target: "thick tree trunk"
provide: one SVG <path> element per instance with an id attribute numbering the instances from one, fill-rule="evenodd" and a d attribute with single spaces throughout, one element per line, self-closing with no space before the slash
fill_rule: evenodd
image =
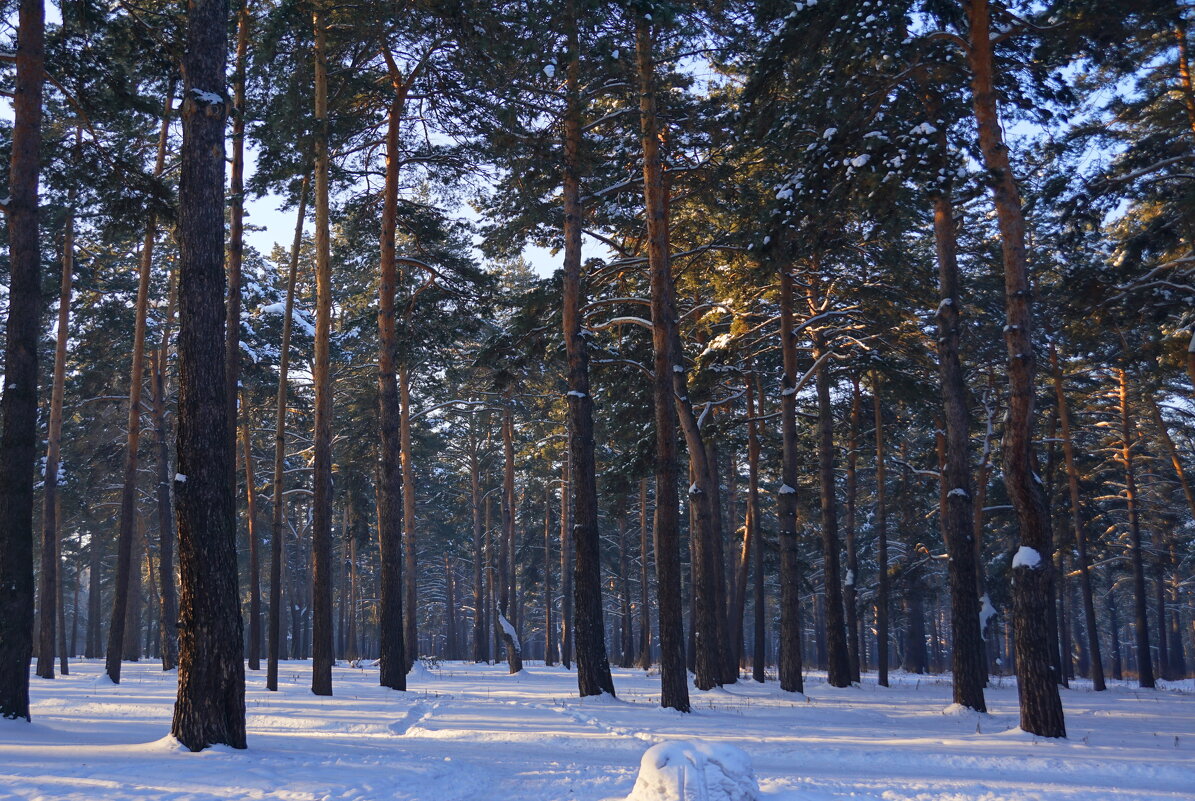
<path id="1" fill-rule="evenodd" d="M 873 400 L 876 476 L 876 517 L 877 557 L 878 568 L 875 610 L 876 624 L 878 685 L 889 686 L 889 652 L 890 648 L 889 619 L 889 580 L 887 528 L 886 479 L 886 458 L 885 454 L 883 408 L 880 395 L 879 371 L 872 370 L 871 377 Z"/>
<path id="2" fill-rule="evenodd" d="M 1130 538 L 1130 559 L 1134 592 L 1134 627 L 1138 680 L 1141 688 L 1154 688 L 1155 682 L 1149 635 L 1143 547 L 1143 540 L 1140 526 L 1133 450 L 1135 434 L 1129 403 L 1129 390 L 1127 372 L 1119 367 L 1116 371 L 1121 426 L 1120 461 L 1124 470 L 1125 486 L 1125 496 Z"/>
<path id="3" fill-rule="evenodd" d="M 282 627 L 283 589 L 282 568 L 284 557 L 284 509 L 287 403 L 291 338 L 298 265 L 307 205 L 309 177 L 304 175 L 299 195 L 299 204 L 294 237 L 290 259 L 280 348 L 279 377 L 275 409 L 274 451 L 271 499 L 271 555 L 269 617 L 267 624 L 268 633 L 267 690 L 276 691 L 278 687 L 278 665 L 282 648 Z"/>
<path id="4" fill-rule="evenodd" d="M 781 398 L 782 482 L 777 499 L 781 597 L 779 657 L 779 673 L 781 690 L 803 693 L 802 638 L 800 600 L 800 565 L 797 550 L 797 487 L 799 482 L 797 464 L 798 448 L 796 427 L 797 355 L 793 332 L 794 281 L 787 265 L 780 265 L 780 324 L 783 370 Z"/>
<path id="5" fill-rule="evenodd" d="M 1070 505 L 1072 528 L 1079 562 L 1078 566 L 1090 664 L 1090 672 L 1095 692 L 1106 690 L 1094 603 L 1086 530 L 1082 519 L 1078 471 L 1076 466 L 1068 403 L 1065 394 L 1056 349 L 1051 345 L 1050 357 L 1056 401 L 1058 409 Z"/>
<path id="6" fill-rule="evenodd" d="M 410 663 L 404 618 L 403 531 L 403 460 L 401 400 L 395 362 L 397 347 L 395 301 L 397 289 L 396 237 L 400 155 L 399 132 L 405 97 L 402 82 L 392 75 L 394 94 L 389 108 L 386 141 L 386 167 L 379 250 L 379 360 L 378 375 L 379 397 L 379 431 L 381 471 L 379 495 L 380 589 L 379 618 L 380 652 L 380 685 L 396 690 L 405 690 Z M 412 606 L 406 610 L 411 616 L 415 613 Z"/>
<path id="7" fill-rule="evenodd" d="M 7 203 L 9 234 L 9 290 L 0 421 L 0 554 L 0 585 L 6 589 L 0 595 L 0 717 L 29 719 L 29 669 L 32 655 L 34 602 L 33 545 L 33 474 L 38 439 L 37 426 L 38 355 L 40 331 L 41 298 L 40 289 L 41 267 L 38 197 L 44 69 L 44 0 L 20 0 L 16 55 L 16 75 L 13 90 L 14 118 L 11 145 L 9 196 Z"/>
<path id="8" fill-rule="evenodd" d="M 41 583 L 39 587 L 38 607 L 41 612 L 37 666 L 36 673 L 41 678 L 54 679 L 54 658 L 57 617 L 56 611 L 61 593 L 59 582 L 60 564 L 60 531 L 57 493 L 63 413 L 66 351 L 72 295 L 74 259 L 74 194 L 72 190 L 64 227 L 62 265 L 53 375 L 43 490 L 42 550 L 40 564 Z M 63 672 L 66 673 L 66 652 L 59 648 L 63 660 Z"/>
<path id="9" fill-rule="evenodd" d="M 581 311 L 586 295 L 581 273 L 583 210 L 580 191 L 582 132 L 582 106 L 576 0 L 568 0 L 566 8 L 568 39 L 563 186 L 564 217 L 563 330 L 568 364 L 567 387 L 569 437 L 572 465 L 573 542 L 576 552 L 574 587 L 575 643 L 579 692 L 583 696 L 615 693 L 606 651 L 601 591 L 600 538 L 599 528 L 592 398 L 590 394 L 588 348 L 582 333 Z"/>
<path id="10" fill-rule="evenodd" d="M 960 356 L 962 306 L 953 203 L 948 189 L 934 197 L 934 233 L 939 276 L 938 339 L 938 362 L 945 428 L 942 486 L 944 497 L 940 512 L 940 525 L 949 556 L 947 563 L 951 610 L 951 658 L 953 703 L 986 713 L 984 693 L 986 669 L 976 574 L 976 552 L 974 547 L 972 482 L 969 438 L 971 426 L 964 373 Z M 939 137 L 939 148 L 946 145 L 943 132 Z"/>
<path id="11" fill-rule="evenodd" d="M 1046 555 L 1049 536 L 1047 508 L 1040 483 L 1034 474 L 1033 421 L 1035 360 L 1033 351 L 1031 297 L 1021 200 L 1003 139 L 994 84 L 989 0 L 963 0 L 968 22 L 969 45 L 967 54 L 971 73 L 974 115 L 977 124 L 979 144 L 992 187 L 1002 245 L 1006 308 L 1005 339 L 1008 353 L 1009 407 L 1003 445 L 1005 486 L 1017 516 L 1022 558 L 1013 562 L 1013 609 L 1016 646 L 1016 665 L 1022 729 L 1039 736 L 1065 737 L 1065 724 L 1056 681 L 1050 670 L 1048 633 L 1039 623 L 1050 613 L 1049 602 L 1053 570 Z"/>
<path id="12" fill-rule="evenodd" d="M 330 246 L 327 58 L 326 49 L 326 23 L 323 9 L 317 5 L 312 16 L 314 35 L 314 104 L 316 316 L 313 375 L 314 389 L 312 563 L 312 692 L 317 695 L 332 695 L 331 671 L 334 660 L 333 648 L 332 597 L 333 568 L 331 555 L 333 394 L 330 357 L 332 298 Z"/>
<path id="13" fill-rule="evenodd" d="M 121 659 L 125 649 L 125 631 L 133 566 L 132 555 L 136 509 L 142 390 L 144 379 L 145 338 L 152 263 L 157 230 L 156 214 L 151 213 L 147 222 L 140 256 L 138 292 L 135 309 L 135 325 L 128 397 L 127 435 L 117 540 L 117 561 L 105 664 L 108 677 L 115 683 L 120 683 Z M 155 177 L 160 176 L 164 168 L 173 92 L 168 92 L 162 114 L 154 173 Z"/>
<path id="14" fill-rule="evenodd" d="M 652 24 L 645 16 L 636 19 L 636 49 L 640 102 L 641 143 L 644 157 L 644 186 L 650 272 L 653 349 L 653 396 L 656 433 L 656 499 L 654 529 L 655 533 L 661 677 L 661 706 L 685 712 L 690 710 L 681 603 L 681 574 L 677 488 L 677 467 L 673 367 L 678 364 L 679 355 L 673 351 L 675 338 L 672 333 L 676 325 L 675 294 L 668 251 L 668 223 L 656 104 Z"/>
<path id="15" fill-rule="evenodd" d="M 180 641 L 178 693 L 171 734 L 193 752 L 214 744 L 245 748 L 244 661 L 237 575 L 235 500 L 228 479 L 234 455 L 226 405 L 223 315 L 224 279 L 224 130 L 227 106 L 224 96 L 227 0 L 192 0 L 187 13 L 187 46 L 184 58 L 183 138 L 179 196 L 179 369 L 177 511 L 181 584 L 179 621 Z"/>

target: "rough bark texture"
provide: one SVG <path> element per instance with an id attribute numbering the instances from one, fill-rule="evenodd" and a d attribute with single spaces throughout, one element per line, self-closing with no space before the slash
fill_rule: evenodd
<path id="1" fill-rule="evenodd" d="M 229 418 L 228 429 L 233 441 L 233 453 L 237 451 L 238 407 L 241 348 L 240 343 L 241 326 L 244 196 L 244 149 L 245 123 L 244 104 L 246 64 L 249 36 L 250 16 L 248 0 L 242 0 L 237 15 L 237 33 L 233 74 L 231 152 L 229 183 L 229 222 L 226 273 L 228 282 L 227 291 L 225 332 L 226 390 Z M 237 483 L 235 457 L 228 479 L 236 497 Z M 251 659 L 256 659 L 255 646 L 250 646 Z"/>
<path id="2" fill-rule="evenodd" d="M 178 692 L 171 733 L 193 752 L 214 744 L 245 748 L 244 662 L 237 574 L 235 501 L 228 479 L 233 450 L 226 410 L 224 344 L 224 129 L 227 110 L 224 94 L 227 0 L 191 0 L 187 16 L 187 47 L 184 59 L 183 139 L 179 197 L 179 353 L 178 474 L 175 480 L 181 585 L 179 623 L 180 643 Z"/>
<path id="3" fill-rule="evenodd" d="M 62 266 L 54 362 L 43 491 L 42 549 L 40 563 L 41 581 L 37 606 L 40 611 L 40 627 L 36 673 L 40 678 L 54 679 L 54 658 L 60 589 L 60 554 L 57 482 L 59 471 L 65 377 L 65 366 L 73 283 L 74 227 L 73 207 L 68 205 L 64 228 Z M 67 653 L 60 648 L 65 673 Z M 75 199 L 72 191 L 70 201 Z"/>
<path id="4" fill-rule="evenodd" d="M 0 585 L 6 589 L 0 596 L 0 717 L 29 719 L 29 669 L 32 656 L 34 593 L 32 548 L 34 463 L 38 441 L 37 429 L 38 354 L 41 304 L 40 286 L 41 262 L 39 235 L 38 189 L 44 71 L 44 9 L 43 0 L 20 0 L 16 56 L 16 75 L 13 90 L 14 118 L 11 149 L 8 213 L 10 262 L 7 330 L 4 354 L 3 396 L 0 402 L 0 554 Z"/>
<path id="5" fill-rule="evenodd" d="M 552 544 L 553 536 L 551 507 L 552 501 L 550 489 L 545 485 L 544 498 L 544 543 L 543 572 L 544 632 L 545 636 L 544 649 L 544 660 L 545 666 L 551 666 L 555 664 L 554 641 L 555 634 L 554 629 L 555 624 L 553 612 L 554 600 L 552 557 Z"/>
<path id="6" fill-rule="evenodd" d="M 600 540 L 593 419 L 593 405 L 589 384 L 589 353 L 581 328 L 581 311 L 586 296 L 581 272 L 583 209 L 580 191 L 580 168 L 582 141 L 580 58 L 575 1 L 569 0 L 566 10 L 568 38 L 563 186 L 564 219 L 563 330 L 568 365 L 567 386 L 569 441 L 572 469 L 573 542 L 575 550 L 574 583 L 574 632 L 578 687 L 581 697 L 615 692 L 606 651 L 601 591 Z"/>
<path id="7" fill-rule="evenodd" d="M 483 662 L 487 660 L 486 623 L 486 604 L 483 576 L 485 572 L 484 530 L 482 524 L 482 497 L 480 479 L 479 449 L 480 445 L 475 430 L 471 428 L 469 457 L 470 473 L 470 491 L 472 518 L 472 535 L 474 556 L 473 565 L 473 603 L 474 609 L 472 647 L 472 661 Z"/>
<path id="8" fill-rule="evenodd" d="M 860 422 L 861 397 L 858 376 L 852 373 L 851 380 L 852 390 L 848 432 L 845 511 L 847 573 L 843 589 L 846 618 L 848 655 L 852 681 L 859 682 L 861 677 L 860 629 L 856 583 L 858 579 L 858 565 L 856 533 L 858 437 Z"/>
<path id="9" fill-rule="evenodd" d="M 744 546 L 744 564 L 749 554 L 753 557 L 754 585 L 753 589 L 754 613 L 753 627 L 754 645 L 752 663 L 752 679 L 762 684 L 765 680 L 765 659 L 766 631 L 763 568 L 763 546 L 759 518 L 759 476 L 760 445 L 755 398 L 758 376 L 750 369 L 746 382 L 746 402 L 748 421 L 748 490 L 746 528 Z"/>
<path id="10" fill-rule="evenodd" d="M 291 251 L 280 349 L 279 374 L 275 411 L 274 453 L 271 498 L 271 552 L 269 617 L 267 623 L 268 646 L 266 687 L 271 691 L 277 691 L 278 665 L 281 653 L 282 623 L 282 576 L 284 528 L 284 508 L 287 403 L 291 338 L 298 265 L 307 203 L 309 179 L 306 175 L 301 185 L 295 233 Z"/>
<path id="11" fill-rule="evenodd" d="M 158 566 L 159 620 L 159 647 L 163 670 L 172 670 L 178 665 L 178 602 L 175 582 L 174 555 L 176 535 L 172 495 L 172 483 L 168 426 L 166 420 L 166 363 L 169 353 L 173 324 L 177 303 L 177 273 L 171 273 L 166 319 L 151 367 L 152 412 L 157 452 L 155 468 L 157 480 L 156 495 L 159 553 Z"/>
<path id="12" fill-rule="evenodd" d="M 640 540 L 640 628 L 638 666 L 646 671 L 652 665 L 652 644 L 649 571 L 650 567 L 649 554 L 649 534 L 650 528 L 647 511 L 648 478 L 640 479 L 639 496 Z"/>
<path id="13" fill-rule="evenodd" d="M 1040 624 L 1051 611 L 1049 603 L 1053 572 L 1046 545 L 1049 539 L 1048 515 L 1040 481 L 1035 477 L 1033 439 L 1035 361 L 1031 331 L 1031 295 L 1026 248 L 1025 226 L 1019 193 L 1003 139 L 994 84 L 989 0 L 964 0 L 969 35 L 968 60 L 971 71 L 974 116 L 977 124 L 979 144 L 992 189 L 1002 247 L 1006 310 L 1005 340 L 1008 354 L 1009 406 L 1002 450 L 1005 486 L 1016 513 L 1021 545 L 1043 555 L 1039 562 L 1013 569 L 1013 606 L 1017 675 L 1022 729 L 1039 736 L 1065 737 L 1065 725 L 1057 684 L 1050 667 L 1048 633 Z"/>
<path id="14" fill-rule="evenodd" d="M 955 703 L 982 712 L 986 711 L 984 692 L 986 673 L 976 575 L 976 560 L 973 539 L 973 506 L 969 436 L 971 419 L 967 402 L 965 378 L 960 356 L 961 330 L 961 296 L 953 206 L 950 195 L 945 190 L 934 198 L 934 233 L 939 276 L 938 339 L 938 362 L 945 428 L 940 525 L 949 557 L 947 562 L 951 617 L 951 658 L 953 698 Z M 945 135 L 940 133 L 939 148 L 946 146 Z"/>
<path id="15" fill-rule="evenodd" d="M 561 622 L 560 651 L 561 663 L 566 669 L 571 667 L 573 648 L 573 579 L 574 571 L 572 525 L 570 466 L 571 456 L 566 452 L 562 465 L 560 524 L 561 556 Z"/>
<path id="16" fill-rule="evenodd" d="M 250 421 L 248 412 L 247 403 L 242 403 L 243 430 L 242 434 L 246 497 L 247 535 L 249 555 L 249 577 L 250 589 L 247 657 L 249 670 L 260 670 L 261 619 L 260 598 L 259 535 L 257 523 L 256 484 L 252 450 Z"/>
<path id="17" fill-rule="evenodd" d="M 323 10 L 317 7 L 313 13 L 314 59 L 315 251 L 316 315 L 313 374 L 315 391 L 313 447 L 312 561 L 312 692 L 317 695 L 332 695 L 331 670 L 334 658 L 332 593 L 333 571 L 331 548 L 332 486 L 332 382 L 330 356 L 332 297 L 330 250 L 327 54 L 326 49 L 326 23 Z"/>
<path id="18" fill-rule="evenodd" d="M 780 268 L 781 299 L 781 332 L 783 371 L 781 398 L 782 484 L 777 497 L 781 598 L 779 655 L 779 674 L 781 690 L 803 693 L 802 642 L 800 600 L 800 567 L 797 549 L 797 486 L 799 482 L 797 467 L 796 401 L 795 397 L 797 376 L 796 349 L 793 334 L 793 312 L 794 294 L 793 279 L 786 265 Z"/>
<path id="19" fill-rule="evenodd" d="M 1063 385 L 1063 379 L 1056 350 L 1052 345 L 1050 355 L 1054 387 L 1060 422 L 1073 532 L 1078 558 L 1078 568 L 1087 639 L 1090 672 L 1094 691 L 1105 691 L 1106 687 L 1094 603 L 1086 530 L 1082 520 L 1078 470 L 1075 463 L 1069 408 Z"/>
<path id="20" fill-rule="evenodd" d="M 400 155 L 399 150 L 400 123 L 405 101 L 401 80 L 392 74 L 391 79 L 395 93 L 388 112 L 386 143 L 386 171 L 383 198 L 379 252 L 379 354 L 378 369 L 381 478 L 379 488 L 379 539 L 381 552 L 379 622 L 380 652 L 380 685 L 404 691 L 409 667 L 404 622 L 402 524 L 403 510 L 401 412 L 395 360 L 397 347 L 395 301 L 397 289 L 396 237 Z"/>
<path id="21" fill-rule="evenodd" d="M 415 481 L 411 432 L 411 403 L 409 365 L 403 360 L 398 369 L 400 411 L 399 416 L 399 430 L 401 473 L 402 555 L 403 565 L 403 639 L 405 650 L 405 666 L 408 673 L 418 656 L 417 579 L 418 570 L 416 544 Z M 407 305 L 406 326 L 409 331 L 411 326 L 410 314 L 414 298 Z"/>
<path id="22" fill-rule="evenodd" d="M 650 273 L 653 347 L 653 395 L 656 436 L 656 501 L 654 527 L 655 534 L 661 677 L 661 706 L 685 712 L 690 710 L 682 615 L 677 478 L 676 433 L 672 369 L 680 355 L 673 352 L 674 338 L 671 334 L 676 325 L 675 293 L 668 253 L 667 207 L 659 145 L 659 134 L 656 110 L 653 39 L 650 21 L 640 15 L 636 22 L 636 51 L 640 98 L 641 141 L 644 158 L 644 185 Z"/>

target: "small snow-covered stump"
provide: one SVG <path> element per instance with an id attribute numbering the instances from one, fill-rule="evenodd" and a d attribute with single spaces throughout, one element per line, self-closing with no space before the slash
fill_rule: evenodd
<path id="1" fill-rule="evenodd" d="M 643 755 L 636 783 L 626 801 L 758 801 L 759 791 L 749 756 L 742 750 L 734 746 L 696 741 L 675 741 L 654 745 Z"/>

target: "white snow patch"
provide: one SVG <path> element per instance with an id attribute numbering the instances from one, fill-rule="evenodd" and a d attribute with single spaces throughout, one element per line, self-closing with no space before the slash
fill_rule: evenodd
<path id="1" fill-rule="evenodd" d="M 783 483 L 779 490 L 779 494 L 784 495 L 792 494 L 796 494 L 796 489 L 791 486 Z"/>
<path id="2" fill-rule="evenodd" d="M 498 617 L 498 621 L 505 634 L 512 640 L 515 651 L 521 653 L 521 645 L 517 636 L 517 632 L 513 626 L 503 614 L 499 612 Z"/>
<path id="3" fill-rule="evenodd" d="M 997 611 L 991 602 L 989 595 L 985 592 L 980 598 L 981 606 L 979 617 L 980 629 L 981 637 L 984 637 L 984 633 L 991 618 L 997 614 Z"/>
<path id="4" fill-rule="evenodd" d="M 950 490 L 947 497 L 960 497 L 965 498 L 970 497 L 965 489 L 960 487 L 957 487 Z"/>
<path id="5" fill-rule="evenodd" d="M 175 482 L 180 483 L 186 483 L 187 479 L 186 475 L 177 472 L 174 478 Z"/>
<path id="6" fill-rule="evenodd" d="M 756 801 L 759 797 L 759 789 L 749 756 L 739 748 L 728 744 L 697 741 L 672 741 L 658 744 L 648 749 L 642 757 L 637 781 L 626 801 Z"/>
<path id="7" fill-rule="evenodd" d="M 1042 555 L 1034 548 L 1022 545 L 1019 548 L 1012 561 L 1012 568 L 1017 568 L 1022 567 L 1031 569 L 1035 569 L 1039 567 L 1042 561 Z"/>

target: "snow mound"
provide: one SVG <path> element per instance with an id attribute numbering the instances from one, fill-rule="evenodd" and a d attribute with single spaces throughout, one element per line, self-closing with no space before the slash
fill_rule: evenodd
<path id="1" fill-rule="evenodd" d="M 758 801 L 759 788 L 755 778 L 749 756 L 742 750 L 734 746 L 696 741 L 672 741 L 658 744 L 648 749 L 642 757 L 637 781 L 626 801 Z"/>

